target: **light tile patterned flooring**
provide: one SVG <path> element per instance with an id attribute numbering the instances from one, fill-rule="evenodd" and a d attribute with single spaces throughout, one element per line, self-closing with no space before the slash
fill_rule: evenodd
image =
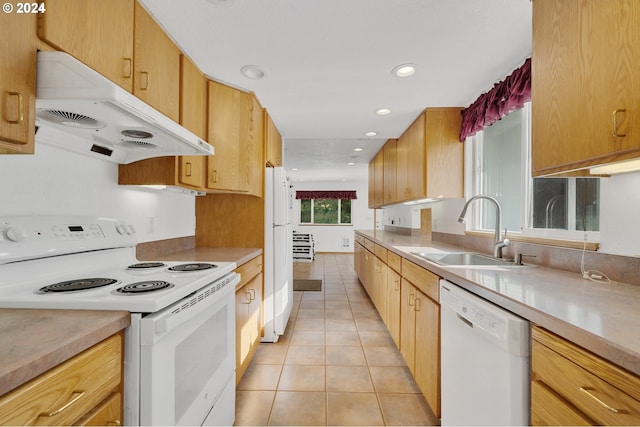
<path id="1" fill-rule="evenodd" d="M 237 388 L 236 425 L 436 425 L 438 421 L 428 408 L 403 359 L 369 298 L 359 282 L 353 268 L 353 254 L 317 254 L 314 262 L 294 262 L 294 278 L 323 279 L 323 290 L 319 292 L 294 292 L 294 305 L 286 333 L 277 343 L 261 343 L 251 364 Z"/>

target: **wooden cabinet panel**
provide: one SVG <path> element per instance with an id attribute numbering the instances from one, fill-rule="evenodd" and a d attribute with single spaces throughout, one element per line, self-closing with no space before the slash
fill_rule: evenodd
<path id="1" fill-rule="evenodd" d="M 263 266 L 263 256 L 259 255 L 239 267 L 235 271 L 242 277 L 238 285 L 236 285 L 237 290 L 245 286 L 249 281 L 262 272 Z"/>
<path id="2" fill-rule="evenodd" d="M 36 56 L 36 16 L 32 14 L 18 14 L 0 13 L 0 23 L 4 36 L 0 38 L 0 55 L 2 59 L 0 63 L 0 154 L 34 154 L 35 135 L 34 125 L 35 121 Z"/>
<path id="3" fill-rule="evenodd" d="M 439 276 L 438 276 L 423 268 L 403 258 L 402 261 L 402 275 L 425 294 L 435 301 L 439 303 Z"/>
<path id="4" fill-rule="evenodd" d="M 242 185 L 242 189 L 251 195 L 258 196 L 262 196 L 265 172 L 264 145 L 264 117 L 263 110 L 257 99 L 253 94 L 243 93 L 244 103 L 240 133 L 241 137 L 240 154 L 240 164 L 243 169 L 244 184 Z"/>
<path id="5" fill-rule="evenodd" d="M 39 14 L 39 38 L 51 45 L 68 53 L 128 91 L 132 93 L 134 30 L 134 0 L 113 0 L 105 1 L 83 0 L 45 0 L 46 13 Z"/>
<path id="6" fill-rule="evenodd" d="M 271 166 L 275 167 L 282 166 L 282 137 L 271 117 L 265 108 L 265 134 L 266 156 L 266 163 Z"/>
<path id="7" fill-rule="evenodd" d="M 80 421 L 77 425 L 84 426 L 118 426 L 122 425 L 122 393 L 113 393 L 100 404 L 89 414 Z"/>
<path id="8" fill-rule="evenodd" d="M 414 305 L 416 314 L 415 320 L 416 324 L 415 331 L 415 350 L 416 358 L 414 374 L 415 379 L 429 405 L 433 411 L 436 417 L 440 417 L 441 408 L 440 401 L 440 305 L 418 290 Z"/>
<path id="9" fill-rule="evenodd" d="M 384 150 L 380 150 L 375 156 L 373 160 L 374 166 L 374 207 L 381 207 L 384 203 Z"/>
<path id="10" fill-rule="evenodd" d="M 375 306 L 381 318 L 384 319 L 387 317 L 387 287 L 388 283 L 387 276 L 387 265 L 377 257 L 375 257 L 375 272 L 371 296 Z"/>
<path id="11" fill-rule="evenodd" d="M 389 267 L 396 271 L 396 272 L 401 273 L 402 271 L 401 267 L 402 257 L 390 251 L 388 251 L 387 256 L 387 262 Z"/>
<path id="12" fill-rule="evenodd" d="M 100 343 L 16 389 L 0 397 L 0 425 L 71 425 L 83 417 L 120 386 L 122 375 L 122 334 L 117 334 Z"/>
<path id="13" fill-rule="evenodd" d="M 400 350 L 411 372 L 415 377 L 415 324 L 416 320 L 415 301 L 417 290 L 410 282 L 403 278 L 401 280 L 401 316 L 400 323 L 401 327 L 400 338 Z"/>
<path id="14" fill-rule="evenodd" d="M 594 425 L 595 423 L 589 419 L 564 399 L 543 383 L 539 381 L 533 381 L 531 384 L 531 425 L 536 426 L 580 426 Z"/>
<path id="15" fill-rule="evenodd" d="M 637 71 L 640 67 L 640 25 L 640 3 L 635 0 L 591 1 L 574 0 L 548 1 L 534 0 L 533 5 L 532 111 L 532 170 L 534 176 L 563 172 L 640 156 L 640 78 Z"/>
<path id="16" fill-rule="evenodd" d="M 262 326 L 262 316 L 261 312 L 262 298 L 262 274 L 260 273 L 248 281 L 248 283 L 236 292 L 236 384 L 239 383 L 247 369 L 256 351 L 260 341 Z"/>
<path id="17" fill-rule="evenodd" d="M 532 346 L 532 381 L 542 383 L 556 394 L 562 397 L 573 410 L 599 425 L 640 425 L 640 378 L 584 350 L 577 346 L 538 327 L 534 327 Z M 543 402 L 532 400 L 532 407 L 540 414 L 539 407 Z M 560 418 L 560 414 L 551 413 L 553 418 Z"/>
<path id="18" fill-rule="evenodd" d="M 460 108 L 430 108 L 425 111 L 426 155 L 426 196 L 432 198 L 444 198 L 463 197 L 464 185 L 463 179 L 464 175 L 464 146 L 459 140 L 462 116 Z"/>
<path id="19" fill-rule="evenodd" d="M 387 311 L 385 321 L 387 328 L 397 347 L 400 348 L 400 335 L 401 313 L 401 284 L 400 286 L 401 279 L 400 274 L 393 270 L 389 265 L 387 271 L 387 298 Z"/>
<path id="20" fill-rule="evenodd" d="M 208 174 L 206 186 L 210 189 L 217 190 L 236 191 L 240 190 L 240 154 L 239 150 L 240 138 L 241 92 L 230 87 L 213 81 L 208 81 L 208 133 L 209 143 L 215 147 L 216 155 L 207 157 L 207 168 Z"/>
<path id="21" fill-rule="evenodd" d="M 180 107 L 179 103 L 180 97 L 180 51 L 160 27 L 140 4 L 136 2 L 134 12 L 134 78 L 133 93 L 139 98 L 155 108 L 176 122 L 180 119 Z M 101 42 L 105 43 L 110 38 L 106 38 Z"/>
<path id="22" fill-rule="evenodd" d="M 383 187 L 384 191 L 383 202 L 385 205 L 394 203 L 397 199 L 396 191 L 397 187 L 396 177 L 397 165 L 396 151 L 397 143 L 397 139 L 390 139 L 385 144 L 383 148 L 384 152 L 383 171 Z"/>

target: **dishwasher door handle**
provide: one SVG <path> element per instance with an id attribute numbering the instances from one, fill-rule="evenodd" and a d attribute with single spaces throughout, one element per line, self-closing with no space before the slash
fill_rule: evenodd
<path id="1" fill-rule="evenodd" d="M 461 320 L 463 322 L 468 326 L 472 328 L 474 327 L 473 323 L 462 316 L 458 313 L 456 313 L 457 318 Z"/>

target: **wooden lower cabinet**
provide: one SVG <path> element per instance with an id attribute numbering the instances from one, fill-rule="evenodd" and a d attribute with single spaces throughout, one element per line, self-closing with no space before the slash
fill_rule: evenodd
<path id="1" fill-rule="evenodd" d="M 439 277 L 432 273 L 402 258 L 401 300 L 400 305 L 400 350 L 407 364 L 426 400 L 436 417 L 440 417 L 441 410 L 440 397 L 440 315 L 439 292 Z"/>
<path id="2" fill-rule="evenodd" d="M 640 378 L 568 341 L 535 325 L 532 329 L 531 382 L 531 425 L 640 425 Z"/>
<path id="3" fill-rule="evenodd" d="M 241 281 L 236 288 L 236 383 L 240 382 L 258 348 L 262 334 L 262 327 L 263 323 L 262 314 L 263 279 L 262 270 L 262 256 L 258 256 L 241 266 L 236 270 L 241 276 Z"/>
<path id="4" fill-rule="evenodd" d="M 400 310 L 401 304 L 401 278 L 400 274 L 388 266 L 387 273 L 387 285 L 386 289 L 387 293 L 386 298 L 387 302 L 386 311 L 386 315 L 383 319 L 391 336 L 398 347 L 400 347 L 400 336 L 401 314 Z"/>
<path id="5" fill-rule="evenodd" d="M 122 425 L 122 418 L 123 336 L 121 332 L 110 337 L 12 391 L 0 397 L 0 425 Z"/>

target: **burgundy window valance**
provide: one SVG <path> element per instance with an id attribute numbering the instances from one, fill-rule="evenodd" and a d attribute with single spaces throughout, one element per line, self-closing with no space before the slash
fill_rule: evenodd
<path id="1" fill-rule="evenodd" d="M 305 200 L 312 199 L 346 199 L 350 200 L 357 199 L 356 191 L 296 191 L 296 199 L 301 199 Z"/>
<path id="2" fill-rule="evenodd" d="M 460 137 L 462 143 L 468 136 L 472 136 L 478 131 L 494 123 L 512 111 L 523 107 L 523 104 L 531 100 L 531 58 L 528 58 L 521 67 L 516 70 L 502 81 L 495 84 L 491 90 L 479 96 L 477 100 L 468 107 L 462 111 L 462 121 Z"/>

